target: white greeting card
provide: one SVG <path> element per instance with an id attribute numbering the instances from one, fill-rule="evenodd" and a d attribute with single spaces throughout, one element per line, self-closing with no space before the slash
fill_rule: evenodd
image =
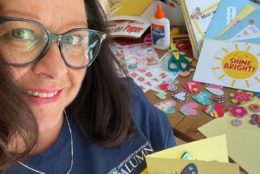
<path id="1" fill-rule="evenodd" d="M 196 81 L 219 85 L 234 88 L 247 90 L 249 91 L 260 92 L 260 45 L 252 44 L 244 42 L 231 42 L 205 39 L 204 42 L 199 60 L 196 69 L 193 80 Z"/>

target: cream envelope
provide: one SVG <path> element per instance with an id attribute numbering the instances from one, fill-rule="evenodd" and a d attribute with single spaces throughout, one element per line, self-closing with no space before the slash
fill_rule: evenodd
<path id="1" fill-rule="evenodd" d="M 228 153 L 231 158 L 250 174 L 259 174 L 260 169 L 259 160 L 260 153 L 259 149 L 260 145 L 260 130 L 252 129 L 248 129 L 248 127 L 246 126 L 241 128 L 233 129 L 229 128 L 230 121 L 229 123 L 228 119 L 229 119 L 227 115 L 224 115 L 226 116 L 220 119 L 216 119 L 203 126 L 199 128 L 199 131 L 203 133 L 205 136 L 210 137 L 218 135 L 225 133 L 227 137 Z"/>

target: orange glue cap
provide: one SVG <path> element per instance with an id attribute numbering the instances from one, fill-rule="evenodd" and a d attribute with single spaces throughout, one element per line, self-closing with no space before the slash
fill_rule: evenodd
<path id="1" fill-rule="evenodd" d="M 155 13 L 155 17 L 158 19 L 166 17 L 165 16 L 164 10 L 163 12 L 160 2 L 157 6 L 157 11 Z"/>

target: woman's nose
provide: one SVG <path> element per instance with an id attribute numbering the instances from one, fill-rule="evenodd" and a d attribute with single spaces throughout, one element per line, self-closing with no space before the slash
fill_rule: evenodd
<path id="1" fill-rule="evenodd" d="M 62 58 L 58 43 L 56 42 L 51 44 L 46 53 L 42 58 L 42 59 L 37 62 L 33 65 L 33 71 L 38 74 L 44 74 L 49 77 L 52 78 L 59 78 L 61 77 L 67 72 L 68 68 Z"/>

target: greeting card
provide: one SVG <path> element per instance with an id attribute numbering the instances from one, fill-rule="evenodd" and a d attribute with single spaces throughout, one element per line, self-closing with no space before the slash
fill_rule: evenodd
<path id="1" fill-rule="evenodd" d="M 228 156 L 227 151 L 226 136 L 222 135 L 197 141 L 181 145 L 158 152 L 147 156 L 146 158 L 148 170 L 148 174 L 177 174 L 218 174 L 222 173 L 229 174 L 239 174 L 239 165 L 232 163 L 228 163 Z"/>
<path id="2" fill-rule="evenodd" d="M 247 90 L 256 92 L 260 92 L 260 49 L 259 45 L 249 44 L 250 43 L 236 42 L 238 43 L 220 41 L 214 40 L 209 40 L 205 39 L 203 47 L 201 53 L 194 76 L 193 80 L 196 81 L 213 84 L 234 88 Z"/>

